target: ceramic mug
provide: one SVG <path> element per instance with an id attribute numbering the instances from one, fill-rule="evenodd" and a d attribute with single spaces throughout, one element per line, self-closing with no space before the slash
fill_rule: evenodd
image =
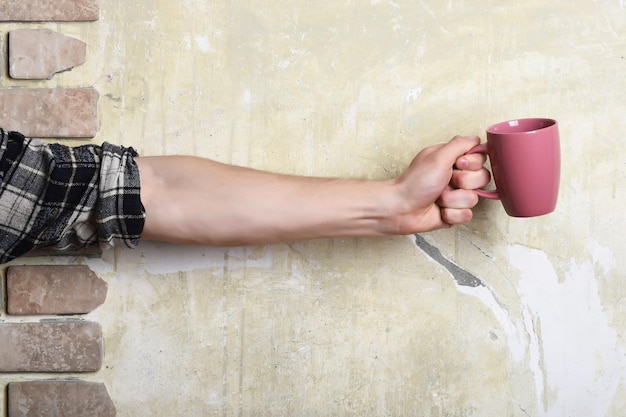
<path id="1" fill-rule="evenodd" d="M 467 154 L 484 153 L 489 156 L 496 191 L 475 190 L 479 196 L 490 199 L 500 199 L 508 215 L 515 217 L 531 217 L 545 215 L 555 210 L 558 196 L 560 179 L 560 144 L 557 120 L 543 118 L 529 118 L 506 121 L 496 124 L 487 129 L 487 142 L 471 149 Z"/>

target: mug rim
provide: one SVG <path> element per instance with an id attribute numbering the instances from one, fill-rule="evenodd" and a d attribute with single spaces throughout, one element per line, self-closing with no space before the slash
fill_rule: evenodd
<path id="1" fill-rule="evenodd" d="M 522 118 L 512 119 L 494 124 L 488 127 L 487 133 L 492 134 L 531 134 L 535 132 L 555 126 L 558 122 L 554 119 L 550 118 L 534 117 L 536 118 Z M 536 123 L 537 128 L 527 128 L 518 130 L 514 128 L 522 124 L 530 124 L 532 123 Z M 508 129 L 500 130 L 503 127 Z"/>

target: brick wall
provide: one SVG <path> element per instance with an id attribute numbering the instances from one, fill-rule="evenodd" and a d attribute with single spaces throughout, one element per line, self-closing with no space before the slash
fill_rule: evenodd
<path id="1" fill-rule="evenodd" d="M 101 324 L 83 319 L 83 315 L 94 310 L 106 300 L 107 284 L 84 265 L 15 265 L 4 269 L 4 278 L 0 287 L 0 306 L 3 319 L 0 323 L 0 373 L 21 376 L 20 381 L 7 384 L 7 416 L 0 417 L 53 416 L 73 417 L 91 415 L 105 417 L 115 416 L 116 410 L 104 384 L 72 378 L 63 375 L 99 372 L 102 365 L 104 350 Z M 98 92 L 90 86 L 78 86 L 74 88 L 37 88 L 11 87 L 11 80 L 50 80 L 58 73 L 80 66 L 87 58 L 87 45 L 82 41 L 54 31 L 31 28 L 29 22 L 55 21 L 60 22 L 93 22 L 98 20 L 99 9 L 98 0 L 3 0 L 0 4 L 0 29 L 3 22 L 20 22 L 25 27 L 2 33 L 8 41 L 8 56 L 0 61 L 6 63 L 10 79 L 0 89 L 0 127 L 21 132 L 27 136 L 46 138 L 90 138 L 95 136 L 98 126 L 97 112 Z M 45 380 L 30 380 L 22 376 L 36 373 L 48 375 Z"/>
<path id="2" fill-rule="evenodd" d="M 97 112 L 98 92 L 90 86 L 79 86 L 75 88 L 0 88 L 0 126 L 10 130 L 16 130 L 30 137 L 55 138 L 90 138 L 95 136 L 98 127 Z M 10 78 L 18 80 L 50 80 L 58 73 L 69 70 L 84 63 L 86 59 L 87 45 L 81 41 L 54 31 L 28 28 L 29 23 L 24 23 L 24 29 L 10 31 L 6 36 L 8 40 L 8 57 L 1 62 L 8 62 L 8 71 Z M 91 21 L 97 19 L 98 5 L 97 0 L 3 0 L 0 4 L 0 22 L 25 22 L 51 20 L 60 21 Z"/>

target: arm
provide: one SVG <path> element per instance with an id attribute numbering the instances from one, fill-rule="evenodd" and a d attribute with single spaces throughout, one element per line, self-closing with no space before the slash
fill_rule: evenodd
<path id="1" fill-rule="evenodd" d="M 168 156 L 136 158 L 141 174 L 141 198 L 146 210 L 146 222 L 142 238 L 179 243 L 222 246 L 263 244 L 294 240 L 348 236 L 378 236 L 416 233 L 467 222 L 472 218 L 471 208 L 479 201 L 472 189 L 484 186 L 490 180 L 487 171 L 483 168 L 484 156 L 479 154 L 462 156 L 480 141 L 476 138 L 456 137 L 447 144 L 427 148 L 418 154 L 406 172 L 396 179 L 380 181 L 302 177 L 276 174 L 223 164 L 202 158 L 181 156 Z M 464 171 L 452 170 L 455 164 Z"/>

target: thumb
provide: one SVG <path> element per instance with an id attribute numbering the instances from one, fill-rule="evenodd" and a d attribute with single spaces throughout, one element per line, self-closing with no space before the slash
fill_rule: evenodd
<path id="1" fill-rule="evenodd" d="M 441 147 L 438 151 L 440 157 L 440 161 L 451 167 L 456 163 L 458 158 L 464 155 L 474 147 L 480 144 L 480 138 L 477 136 L 463 136 L 457 135 Z M 460 166 L 459 168 L 463 169 L 464 167 Z"/>

